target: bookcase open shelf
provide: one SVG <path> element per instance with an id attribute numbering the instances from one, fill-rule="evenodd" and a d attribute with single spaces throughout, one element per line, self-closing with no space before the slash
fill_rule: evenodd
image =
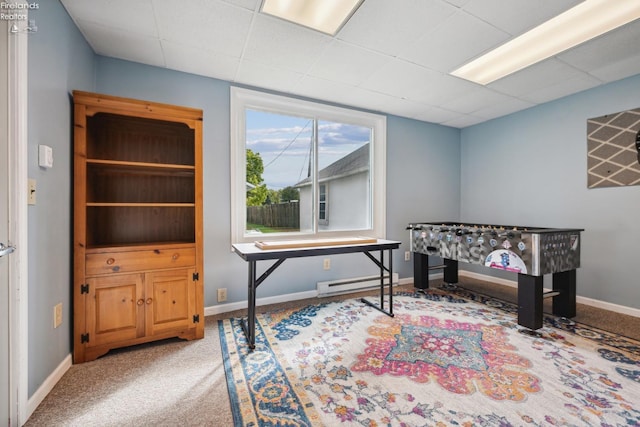
<path id="1" fill-rule="evenodd" d="M 202 269 L 202 110 L 78 91 L 74 93 L 74 363 L 95 359 L 113 348 L 176 336 L 187 339 L 201 338 L 204 334 L 203 286 L 199 275 Z"/>

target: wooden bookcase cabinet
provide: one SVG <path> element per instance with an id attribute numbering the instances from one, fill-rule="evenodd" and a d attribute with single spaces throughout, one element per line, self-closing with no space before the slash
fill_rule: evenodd
<path id="1" fill-rule="evenodd" d="M 74 352 L 74 364 L 93 360 L 112 349 L 172 337 L 198 339 L 204 337 L 204 312 L 202 270 L 202 110 L 78 91 L 74 91 Z"/>

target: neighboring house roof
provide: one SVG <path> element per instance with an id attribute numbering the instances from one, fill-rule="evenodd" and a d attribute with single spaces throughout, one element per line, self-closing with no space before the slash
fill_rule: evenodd
<path id="1" fill-rule="evenodd" d="M 347 176 L 369 170 L 370 164 L 369 160 L 370 158 L 369 142 L 319 171 L 319 180 L 320 182 Z M 311 178 L 308 177 L 294 185 L 294 187 L 299 187 L 311 184 Z"/>

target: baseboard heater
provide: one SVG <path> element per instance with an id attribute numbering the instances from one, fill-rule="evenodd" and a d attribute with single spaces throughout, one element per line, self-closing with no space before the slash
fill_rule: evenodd
<path id="1" fill-rule="evenodd" d="M 343 279 L 332 281 L 317 282 L 317 287 L 318 297 L 322 297 L 360 291 L 379 287 L 380 283 L 380 276 L 376 275 L 374 276 L 370 276 L 354 278 Z M 394 286 L 398 284 L 399 278 L 398 273 L 393 273 L 393 284 Z M 385 287 L 389 282 L 389 274 L 384 274 L 384 281 Z"/>

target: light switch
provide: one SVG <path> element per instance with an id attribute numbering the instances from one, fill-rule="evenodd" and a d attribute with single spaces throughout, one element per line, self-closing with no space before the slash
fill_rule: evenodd
<path id="1" fill-rule="evenodd" d="M 35 205 L 36 203 L 36 180 L 34 179 L 28 179 L 28 193 L 27 200 L 29 205 Z"/>
<path id="2" fill-rule="evenodd" d="M 39 145 L 39 153 L 38 157 L 39 161 L 39 167 L 50 168 L 53 166 L 53 158 L 52 147 L 45 145 Z"/>

